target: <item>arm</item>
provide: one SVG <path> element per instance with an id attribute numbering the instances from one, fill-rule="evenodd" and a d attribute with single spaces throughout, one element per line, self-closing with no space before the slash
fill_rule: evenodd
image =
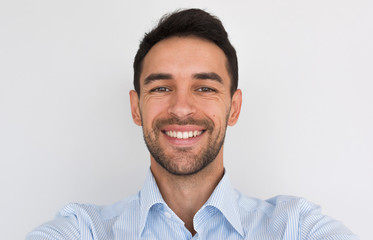
<path id="1" fill-rule="evenodd" d="M 359 238 L 355 235 L 347 228 L 340 222 L 322 214 L 320 207 L 316 205 L 312 205 L 307 209 L 305 209 L 304 214 L 301 214 L 299 235 L 300 235 L 299 239 L 310 240 L 359 240 Z"/>
<path id="2" fill-rule="evenodd" d="M 80 235 L 78 228 L 78 223 L 75 217 L 65 217 L 58 215 L 54 220 L 44 224 L 38 227 L 31 232 L 26 236 L 26 240 L 72 240 L 79 239 Z"/>

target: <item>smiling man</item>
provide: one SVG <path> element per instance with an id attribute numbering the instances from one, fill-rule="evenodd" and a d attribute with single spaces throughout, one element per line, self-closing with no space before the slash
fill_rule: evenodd
<path id="1" fill-rule="evenodd" d="M 241 90 L 230 91 L 231 81 L 230 75 L 227 69 L 227 59 L 222 49 L 212 42 L 193 35 L 189 36 L 180 36 L 176 35 L 165 39 L 154 45 L 143 59 L 139 90 L 130 92 L 133 119 L 135 123 L 143 127 L 144 137 L 147 146 L 151 154 L 151 171 L 155 178 L 162 196 L 167 204 L 184 223 L 187 229 L 194 234 L 193 217 L 207 200 L 224 174 L 223 159 L 223 145 L 227 124 L 232 125 L 237 121 L 241 104 Z"/>
<path id="2" fill-rule="evenodd" d="M 301 198 L 280 196 L 265 201 L 246 197 L 231 187 L 223 162 L 223 148 L 226 128 L 235 124 L 239 116 L 242 102 L 241 91 L 237 89 L 238 73 L 236 52 L 230 43 L 225 29 L 217 18 L 204 11 L 197 9 L 190 9 L 176 12 L 163 18 L 155 29 L 145 35 L 135 58 L 134 67 L 134 83 L 135 89 L 130 92 L 131 109 L 134 122 L 143 128 L 144 139 L 150 153 L 150 169 L 143 188 L 137 195 L 125 199 L 113 205 L 101 207 L 87 204 L 69 204 L 60 211 L 56 219 L 39 227 L 28 235 L 28 240 L 53 239 L 359 239 L 340 223 L 321 214 L 319 207 Z"/>

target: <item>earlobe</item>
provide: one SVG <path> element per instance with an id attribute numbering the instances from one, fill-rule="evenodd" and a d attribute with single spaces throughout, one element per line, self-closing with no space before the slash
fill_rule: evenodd
<path id="1" fill-rule="evenodd" d="M 228 125 L 231 126 L 235 125 L 238 120 L 240 113 L 242 101 L 242 93 L 240 89 L 237 89 L 232 98 L 232 102 L 230 112 L 228 121 Z"/>
<path id="2" fill-rule="evenodd" d="M 140 126 L 142 125 L 140 112 L 139 105 L 139 97 L 136 91 L 132 90 L 129 92 L 130 98 L 131 112 L 133 120 L 136 125 Z"/>

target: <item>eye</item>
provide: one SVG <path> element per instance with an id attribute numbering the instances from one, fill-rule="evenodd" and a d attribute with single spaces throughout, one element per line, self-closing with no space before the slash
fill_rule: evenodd
<path id="1" fill-rule="evenodd" d="M 150 93 L 151 92 L 167 92 L 172 91 L 168 88 L 166 87 L 159 87 L 151 89 Z"/>
<path id="2" fill-rule="evenodd" d="M 196 90 L 199 92 L 216 92 L 216 90 L 208 87 L 201 87 Z"/>

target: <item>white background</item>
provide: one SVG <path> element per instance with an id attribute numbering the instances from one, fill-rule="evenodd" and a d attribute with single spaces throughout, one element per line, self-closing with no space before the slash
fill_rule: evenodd
<path id="1" fill-rule="evenodd" d="M 280 194 L 301 196 L 322 206 L 324 213 L 340 220 L 363 239 L 372 239 L 373 193 L 373 46 L 373 1 L 322 0 L 216 1 L 97 1 L 70 0 L 66 1 L 42 0 L 24 1 L 0 1 L 0 149 L 0 239 L 23 239 L 26 233 L 42 223 L 53 218 L 59 208 L 70 202 L 110 204 L 138 191 L 142 185 L 149 165 L 149 155 L 143 142 L 141 128 L 134 125 L 130 115 L 128 92 L 132 87 L 132 62 L 140 40 L 164 13 L 183 7 L 202 7 L 219 16 L 223 22 L 238 53 L 240 72 L 239 86 L 244 92 L 241 118 L 236 126 L 228 129 L 225 148 L 225 165 L 234 186 L 246 195 L 265 199 Z"/>

